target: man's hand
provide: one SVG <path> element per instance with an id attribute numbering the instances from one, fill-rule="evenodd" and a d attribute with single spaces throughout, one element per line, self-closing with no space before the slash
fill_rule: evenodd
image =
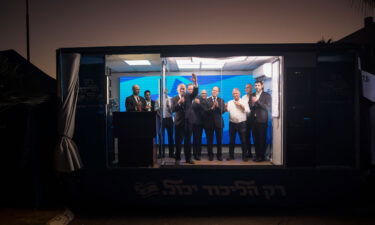
<path id="1" fill-rule="evenodd" d="M 258 102 L 257 101 L 257 100 L 255 96 L 252 96 L 251 101 L 252 99 L 252 103 Z"/>
<path id="2" fill-rule="evenodd" d="M 219 101 L 214 101 L 212 106 L 211 109 L 215 109 L 215 108 L 219 107 L 218 102 Z"/>
<path id="3" fill-rule="evenodd" d="M 181 97 L 178 102 L 178 104 L 183 104 L 185 100 L 185 98 L 183 97 Z"/>
<path id="4" fill-rule="evenodd" d="M 194 101 L 196 104 L 200 104 L 200 100 L 197 98 L 195 98 Z"/>
<path id="5" fill-rule="evenodd" d="M 242 110 L 245 110 L 245 107 L 238 101 L 234 101 L 234 104 Z"/>
<path id="6" fill-rule="evenodd" d="M 197 82 L 197 78 L 196 74 L 192 73 L 192 80 L 195 85 Z"/>

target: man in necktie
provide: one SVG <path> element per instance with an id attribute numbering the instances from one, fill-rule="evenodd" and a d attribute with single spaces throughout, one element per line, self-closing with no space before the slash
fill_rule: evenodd
<path id="1" fill-rule="evenodd" d="M 246 128 L 246 141 L 247 153 L 246 155 L 248 158 L 252 158 L 251 145 L 251 138 L 253 122 L 253 114 L 251 113 L 251 109 L 250 112 L 247 113 Z M 245 93 L 246 93 L 242 98 L 243 101 L 248 103 L 250 109 L 251 105 L 252 91 L 252 84 L 248 83 L 250 84 L 246 84 L 245 89 Z"/>
<path id="2" fill-rule="evenodd" d="M 211 161 L 212 161 L 214 157 L 213 152 L 213 135 L 215 134 L 216 138 L 217 148 L 217 159 L 222 162 L 222 134 L 224 125 L 222 115 L 225 111 L 224 106 L 224 102 L 222 98 L 218 97 L 220 91 L 219 87 L 216 86 L 212 88 L 212 95 L 207 101 L 209 107 L 208 108 L 208 114 L 207 118 L 209 125 L 206 127 L 208 127 L 207 138 L 207 148 L 210 162 Z"/>
<path id="3" fill-rule="evenodd" d="M 209 124 L 208 119 L 208 111 L 209 107 L 207 101 L 207 91 L 202 89 L 201 94 L 201 95 L 195 98 L 193 103 L 192 106 L 192 112 L 193 134 L 193 150 L 194 158 L 197 160 L 201 160 L 201 156 L 202 146 L 201 147 L 203 128 L 205 131 L 207 137 Z"/>
<path id="4" fill-rule="evenodd" d="M 136 84 L 132 86 L 133 95 L 127 97 L 125 101 L 125 105 L 127 113 L 128 112 L 141 112 L 146 110 L 145 105 L 146 107 L 146 102 L 144 98 L 140 96 L 139 95 L 140 91 L 140 87 Z"/>
<path id="5" fill-rule="evenodd" d="M 193 164 L 195 163 L 191 158 L 191 145 L 192 127 L 190 122 L 191 118 L 190 116 L 191 112 L 192 101 L 194 100 L 198 93 L 198 89 L 197 78 L 193 72 L 192 77 L 193 84 L 189 85 L 192 89 L 192 93 L 186 93 L 186 88 L 185 84 L 179 84 L 177 89 L 178 95 L 172 98 L 172 110 L 175 114 L 175 118 L 174 122 L 175 128 L 175 134 L 176 152 L 175 156 L 176 160 L 176 165 L 179 165 L 181 158 L 181 149 L 182 141 L 184 141 L 184 152 L 186 163 Z"/>

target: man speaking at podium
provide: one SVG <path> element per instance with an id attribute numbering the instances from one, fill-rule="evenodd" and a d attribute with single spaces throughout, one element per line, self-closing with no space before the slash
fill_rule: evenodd
<path id="1" fill-rule="evenodd" d="M 172 98 L 172 110 L 175 114 L 175 134 L 176 152 L 175 157 L 176 161 L 176 165 L 180 165 L 181 155 L 181 150 L 182 140 L 184 140 L 184 152 L 186 163 L 193 164 L 195 163 L 191 158 L 191 137 L 193 128 L 192 127 L 192 123 L 189 123 L 192 103 L 198 93 L 197 77 L 193 72 L 192 77 L 193 84 L 193 89 L 192 93 L 186 93 L 186 87 L 184 83 L 179 84 L 177 89 L 178 95 Z"/>
<path id="2" fill-rule="evenodd" d="M 140 91 L 140 87 L 136 84 L 132 86 L 133 95 L 127 97 L 125 103 L 127 113 L 128 112 L 139 112 L 146 111 L 146 101 L 143 97 L 139 96 Z"/>

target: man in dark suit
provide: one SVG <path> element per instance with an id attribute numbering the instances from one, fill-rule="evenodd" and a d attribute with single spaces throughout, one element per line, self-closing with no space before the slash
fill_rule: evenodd
<path id="1" fill-rule="evenodd" d="M 155 111 L 155 101 L 151 99 L 151 92 L 148 90 L 147 89 L 144 93 L 145 103 L 146 101 L 145 110 L 149 112 L 154 111 Z"/>
<path id="2" fill-rule="evenodd" d="M 146 102 L 144 98 L 140 96 L 139 95 L 140 91 L 140 87 L 137 85 L 133 85 L 132 88 L 133 93 L 132 95 L 127 97 L 125 102 L 126 110 L 126 111 L 131 112 L 140 112 L 145 111 Z"/>
<path id="3" fill-rule="evenodd" d="M 252 131 L 253 119 L 251 112 L 247 113 L 246 128 L 246 138 L 247 156 L 248 158 L 252 158 L 251 145 L 251 135 Z M 245 94 L 242 98 L 243 101 L 248 103 L 250 109 L 251 105 L 251 98 L 253 93 L 252 92 L 252 84 L 246 84 L 245 88 L 246 96 Z"/>
<path id="4" fill-rule="evenodd" d="M 194 99 L 194 101 L 192 105 L 193 113 L 192 118 L 193 116 L 192 122 L 193 120 L 193 154 L 195 159 L 197 160 L 201 160 L 201 156 L 202 146 L 201 147 L 203 128 L 205 131 L 207 136 L 209 123 L 208 122 L 208 118 L 207 111 L 208 113 L 207 91 L 202 89 L 201 94 L 201 95 Z"/>
<path id="5" fill-rule="evenodd" d="M 223 120 L 222 115 L 225 111 L 225 106 L 224 102 L 222 98 L 218 97 L 220 89 L 216 86 L 212 88 L 212 95 L 211 97 L 207 99 L 209 109 L 208 110 L 208 115 L 209 113 L 208 119 L 210 123 L 209 127 L 209 131 L 207 135 L 207 146 L 209 158 L 210 161 L 212 161 L 214 157 L 213 156 L 213 137 L 214 133 L 216 135 L 217 149 L 217 159 L 222 162 L 222 136 L 224 124 Z"/>
<path id="6" fill-rule="evenodd" d="M 192 128 L 190 120 L 191 120 L 191 110 L 192 102 L 198 94 L 197 77 L 193 72 L 192 76 L 192 80 L 194 84 L 192 84 L 192 93 L 186 93 L 186 88 L 185 84 L 179 84 L 177 89 L 178 95 L 172 98 L 172 110 L 175 114 L 175 119 L 174 123 L 175 127 L 175 141 L 176 151 L 175 155 L 176 161 L 176 165 L 179 165 L 181 158 L 181 148 L 182 140 L 184 140 L 184 150 L 185 158 L 186 162 L 190 164 L 194 164 L 194 162 L 191 158 L 191 142 Z"/>
<path id="7" fill-rule="evenodd" d="M 257 162 L 265 161 L 266 142 L 268 115 L 271 111 L 271 94 L 264 92 L 264 86 L 262 81 L 256 81 L 255 84 L 256 93 L 252 94 L 251 114 L 254 119 L 253 128 L 253 135 L 255 148 L 256 158 L 254 156 L 253 160 Z"/>

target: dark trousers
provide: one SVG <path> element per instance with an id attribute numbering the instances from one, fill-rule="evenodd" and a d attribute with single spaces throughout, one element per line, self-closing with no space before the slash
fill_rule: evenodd
<path id="1" fill-rule="evenodd" d="M 159 148 L 159 156 L 165 156 L 165 144 L 164 146 L 165 140 L 165 131 L 167 131 L 168 139 L 169 157 L 173 157 L 174 153 L 174 147 L 173 128 L 173 121 L 172 117 L 167 117 L 169 118 L 163 118 L 160 132 L 159 133 L 159 140 L 163 140 L 163 142 L 158 142 L 160 143 Z"/>
<path id="2" fill-rule="evenodd" d="M 208 138 L 209 128 L 203 125 L 194 125 L 193 128 L 193 138 L 194 136 L 193 145 L 193 153 L 194 157 L 199 158 L 201 157 L 202 147 L 202 140 L 203 130 L 204 130 L 206 134 L 207 140 L 208 142 Z M 212 149 L 211 147 L 211 151 L 212 153 Z"/>
<path id="3" fill-rule="evenodd" d="M 246 121 L 243 122 L 239 123 L 234 123 L 230 122 L 229 125 L 230 142 L 229 147 L 229 156 L 230 158 L 234 158 L 234 154 L 235 142 L 237 131 L 239 135 L 241 141 L 242 155 L 243 158 L 246 157 L 246 149 L 247 151 L 246 144 Z"/>
<path id="4" fill-rule="evenodd" d="M 203 126 L 199 124 L 194 124 L 193 127 L 193 154 L 195 158 L 200 158 L 201 156 L 201 144 L 202 140 Z"/>
<path id="5" fill-rule="evenodd" d="M 184 140 L 184 148 L 185 160 L 187 161 L 191 160 L 191 144 L 192 128 L 192 124 L 184 123 L 186 124 L 180 125 L 175 125 L 175 138 L 176 152 L 175 156 L 176 160 L 181 160 L 181 154 L 182 140 Z"/>
<path id="6" fill-rule="evenodd" d="M 266 144 L 267 127 L 267 123 L 256 123 L 256 121 L 253 125 L 253 134 L 255 149 L 256 157 L 264 159 L 265 158 Z"/>
<path id="7" fill-rule="evenodd" d="M 246 141 L 247 153 L 246 153 L 248 157 L 252 157 L 251 148 L 251 140 L 252 128 L 253 124 L 252 120 L 248 117 L 246 123 Z"/>
<path id="8" fill-rule="evenodd" d="M 212 157 L 213 155 L 213 138 L 214 134 L 216 135 L 217 151 L 217 157 L 221 157 L 222 155 L 222 137 L 223 129 L 220 127 L 210 127 L 209 129 L 208 127 L 208 132 L 206 133 L 207 137 L 207 148 L 209 157 Z"/>

